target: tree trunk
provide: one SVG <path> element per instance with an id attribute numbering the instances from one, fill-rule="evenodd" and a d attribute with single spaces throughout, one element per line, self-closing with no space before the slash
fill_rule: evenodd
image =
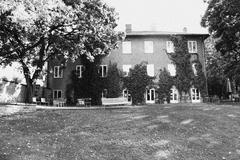
<path id="1" fill-rule="evenodd" d="M 25 103 L 32 103 L 33 91 L 33 84 L 32 84 L 30 79 L 25 78 L 26 80 L 26 85 L 27 83 L 26 90 Z"/>

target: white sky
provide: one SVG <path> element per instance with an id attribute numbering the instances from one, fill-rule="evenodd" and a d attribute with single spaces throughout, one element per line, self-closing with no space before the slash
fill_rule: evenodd
<path id="1" fill-rule="evenodd" d="M 133 30 L 149 30 L 153 29 L 163 31 L 175 31 L 181 32 L 185 26 L 186 28 L 187 26 L 188 32 L 201 33 L 207 33 L 207 29 L 200 27 L 201 16 L 203 16 L 208 5 L 202 1 L 204 0 L 104 0 L 109 6 L 114 7 L 119 14 L 119 25 L 118 30 L 125 30 L 125 24 L 132 24 Z"/>

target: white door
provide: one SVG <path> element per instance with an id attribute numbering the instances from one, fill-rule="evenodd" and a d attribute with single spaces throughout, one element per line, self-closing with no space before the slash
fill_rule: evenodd
<path id="1" fill-rule="evenodd" d="M 192 103 L 200 103 L 201 101 L 201 96 L 199 90 L 195 88 L 191 88 L 191 97 Z"/>
<path id="2" fill-rule="evenodd" d="M 177 91 L 176 87 L 172 87 L 170 97 L 170 103 L 179 103 L 179 98 L 178 89 Z"/>
<path id="3" fill-rule="evenodd" d="M 153 104 L 155 103 L 155 89 L 147 89 L 146 92 L 146 103 Z"/>

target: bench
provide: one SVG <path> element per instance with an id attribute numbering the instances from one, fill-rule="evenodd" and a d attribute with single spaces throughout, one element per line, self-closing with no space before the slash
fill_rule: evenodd
<path id="1" fill-rule="evenodd" d="M 77 99 L 77 105 L 80 106 L 91 106 L 91 98 L 80 98 L 82 99 Z"/>
<path id="2" fill-rule="evenodd" d="M 129 99 L 124 97 L 119 97 L 117 98 L 102 98 L 102 105 L 106 106 L 109 105 L 130 105 L 131 103 L 132 102 L 127 100 Z"/>

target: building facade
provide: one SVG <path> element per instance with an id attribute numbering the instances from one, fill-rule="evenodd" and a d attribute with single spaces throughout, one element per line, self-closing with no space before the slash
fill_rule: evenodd
<path id="1" fill-rule="evenodd" d="M 204 40 L 209 36 L 206 34 L 193 34 L 185 32 L 179 33 L 170 32 L 148 31 L 132 31 L 131 25 L 126 25 L 126 37 L 124 41 L 119 43 L 119 48 L 112 51 L 109 55 L 104 58 L 100 67 L 101 76 L 103 77 L 107 76 L 107 72 L 109 63 L 117 63 L 119 69 L 127 76 L 130 68 L 134 67 L 134 65 L 138 64 L 144 61 L 147 63 L 147 71 L 149 76 L 156 76 L 155 82 L 157 82 L 160 71 L 160 69 L 167 68 L 173 77 L 176 73 L 175 66 L 171 62 L 166 53 L 167 52 L 174 52 L 174 48 L 173 44 L 170 40 L 170 35 L 181 35 L 186 37 L 188 41 L 188 49 L 191 54 L 191 59 L 195 59 L 198 58 L 202 65 L 205 72 L 205 61 Z M 73 63 L 69 63 L 62 69 L 61 65 L 61 60 L 56 59 L 53 63 L 49 63 L 49 67 L 50 73 L 48 76 L 48 88 L 52 89 L 52 99 L 62 98 L 66 98 L 66 85 L 70 83 L 70 77 L 73 70 L 77 71 L 79 78 L 81 78 L 84 67 L 79 60 L 78 60 Z M 146 103 L 156 103 L 156 87 L 151 88 L 147 88 L 145 96 L 146 100 Z M 190 91 L 191 95 L 191 102 L 201 102 L 201 93 L 193 86 Z M 179 93 L 174 85 L 171 90 L 171 96 L 170 103 L 179 103 Z M 123 92 L 123 96 L 128 95 L 126 88 Z"/>

